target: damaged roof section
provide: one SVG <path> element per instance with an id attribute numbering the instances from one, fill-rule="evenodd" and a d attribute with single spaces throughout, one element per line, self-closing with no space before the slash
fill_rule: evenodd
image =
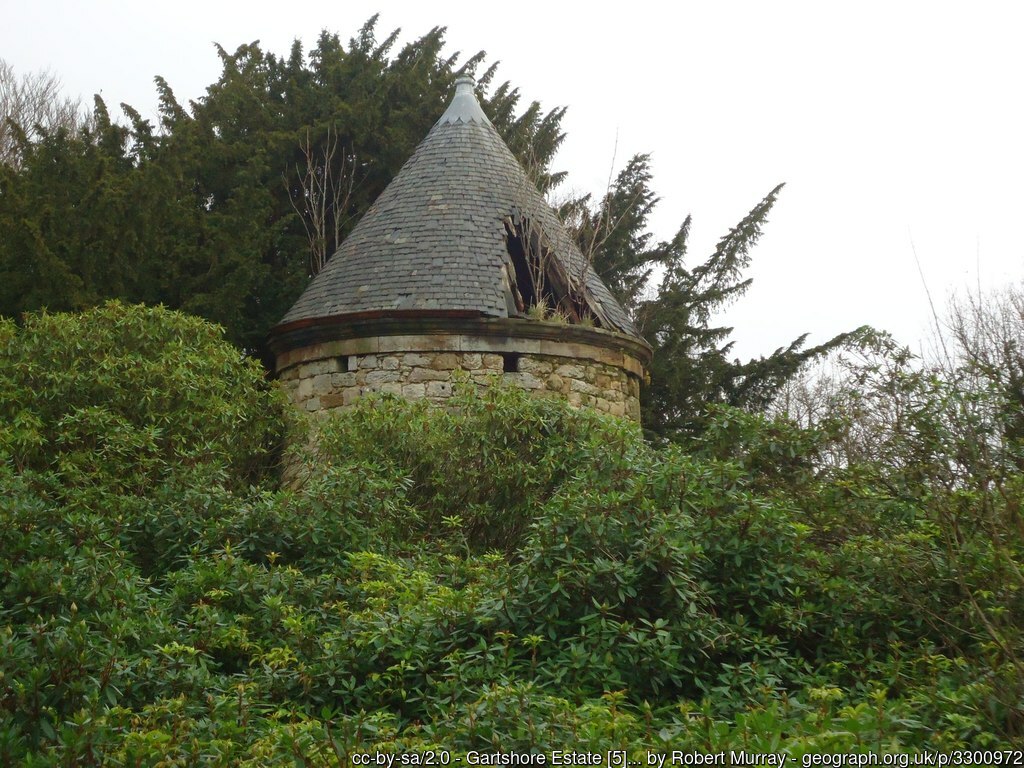
<path id="1" fill-rule="evenodd" d="M 471 78 L 461 77 L 449 107 L 418 148 L 278 326 L 369 312 L 440 310 L 478 313 L 482 317 L 538 317 L 557 312 L 570 322 L 586 323 L 639 338 L 636 328 L 592 269 L 561 222 L 529 179 L 479 105 Z"/>

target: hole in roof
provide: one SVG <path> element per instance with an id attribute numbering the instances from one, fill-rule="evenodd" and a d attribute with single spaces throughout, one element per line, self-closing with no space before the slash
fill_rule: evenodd
<path id="1" fill-rule="evenodd" d="M 504 232 L 506 245 L 512 268 L 509 277 L 515 280 L 511 286 L 517 315 L 544 319 L 554 319 L 573 324 L 582 324 L 600 327 L 600 322 L 578 290 L 572 290 L 572 284 L 561 261 L 545 243 L 539 228 L 533 224 L 529 218 L 516 216 L 504 219 Z"/>

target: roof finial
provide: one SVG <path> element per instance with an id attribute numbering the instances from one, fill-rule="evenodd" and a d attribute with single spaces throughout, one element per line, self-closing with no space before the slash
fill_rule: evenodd
<path id="1" fill-rule="evenodd" d="M 475 122 L 484 124 L 489 122 L 477 99 L 475 91 L 475 80 L 471 75 L 463 74 L 455 80 L 456 90 L 452 101 L 438 123 Z"/>

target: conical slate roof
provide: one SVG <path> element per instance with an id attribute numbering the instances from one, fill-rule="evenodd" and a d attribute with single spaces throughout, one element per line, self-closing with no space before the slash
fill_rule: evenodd
<path id="1" fill-rule="evenodd" d="M 478 104 L 472 78 L 461 77 L 450 106 L 396 176 L 279 324 L 278 328 L 329 319 L 334 323 L 349 315 L 431 313 L 451 311 L 495 318 L 523 316 L 522 301 L 515 301 L 515 275 L 507 239 L 510 226 L 525 224 L 559 266 L 563 277 L 575 286 L 575 293 L 600 327 L 640 338 L 625 312 L 587 263 L 557 217 L 530 180 Z"/>

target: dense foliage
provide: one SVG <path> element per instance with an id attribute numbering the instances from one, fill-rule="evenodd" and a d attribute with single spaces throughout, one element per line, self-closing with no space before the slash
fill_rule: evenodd
<path id="1" fill-rule="evenodd" d="M 233 486 L 246 486 L 262 473 L 268 452 L 281 442 L 283 409 L 264 379 L 262 369 L 223 342 L 221 330 L 201 320 L 160 308 L 129 307 L 113 302 L 78 315 L 48 314 L 27 315 L 21 327 L 7 320 L 0 324 L 0 349 L 5 363 L 0 370 L 0 420 L 7 425 L 0 448 L 15 458 L 18 471 L 55 472 L 63 488 L 80 488 L 98 483 L 144 494 L 173 474 L 171 468 L 180 465 L 209 467 Z"/>
<path id="2" fill-rule="evenodd" d="M 343 764 L 356 749 L 548 750 L 666 749 L 837 752 L 1008 745 L 1021 737 L 1023 586 L 1013 569 L 1023 553 L 1020 476 L 1005 470 L 1020 453 L 1009 439 L 972 484 L 943 479 L 960 457 L 947 415 L 982 398 L 931 379 L 904 379 L 903 432 L 890 432 L 891 462 L 847 451 L 845 461 L 827 460 L 856 430 L 840 413 L 807 428 L 721 407 L 690 451 L 651 448 L 631 424 L 498 388 L 479 394 L 468 385 L 449 411 L 389 399 L 365 401 L 342 417 L 320 421 L 308 448 L 289 459 L 291 485 L 278 487 L 274 460 L 283 427 L 276 395 L 212 326 L 168 311 L 110 305 L 82 315 L 31 316 L 23 327 L 3 326 L 0 449 L 0 765 Z"/>

